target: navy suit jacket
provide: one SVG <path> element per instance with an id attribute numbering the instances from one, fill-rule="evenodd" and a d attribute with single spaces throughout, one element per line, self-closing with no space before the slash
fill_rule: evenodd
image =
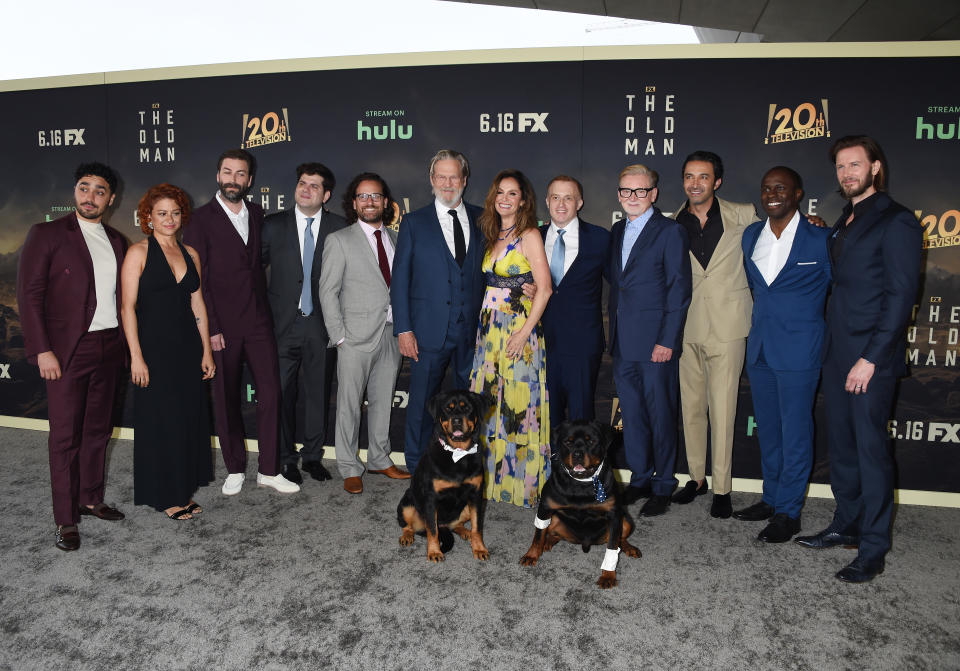
<path id="1" fill-rule="evenodd" d="M 688 237 L 682 225 L 664 216 L 657 207 L 635 243 L 625 266 L 621 270 L 621 258 L 626 220 L 618 221 L 611 230 L 609 272 L 610 288 L 608 312 L 611 332 L 610 343 L 611 353 L 618 346 L 621 358 L 630 361 L 649 362 L 654 346 L 658 344 L 672 349 L 674 359 L 681 354 L 684 323 L 692 292 Z"/>
<path id="2" fill-rule="evenodd" d="M 840 256 L 832 268 L 832 293 L 827 309 L 827 340 L 824 353 L 850 368 L 860 357 L 876 365 L 875 374 L 901 376 L 906 374 L 905 351 L 906 346 L 905 329 L 917 297 L 921 269 L 922 229 L 914 214 L 881 192 L 870 209 L 858 217 L 844 242 Z M 832 229 L 829 241 L 831 249 L 845 220 L 843 216 Z"/>
<path id="3" fill-rule="evenodd" d="M 794 371 L 815 370 L 820 368 L 825 328 L 824 307 L 831 276 L 826 240 L 831 231 L 813 225 L 801 213 L 799 223 L 786 263 L 771 285 L 767 285 L 752 256 L 766 221 L 756 222 L 747 227 L 741 239 L 747 280 L 753 294 L 752 322 L 747 342 L 746 357 L 749 364 L 757 363 L 761 351 L 766 362 L 773 370 Z"/>
<path id="4" fill-rule="evenodd" d="M 392 270 L 391 293 L 395 335 L 412 331 L 417 339 L 418 347 L 430 351 L 438 351 L 444 346 L 451 311 L 459 306 L 451 306 L 454 290 L 450 274 L 459 275 L 464 286 L 465 300 L 463 308 L 465 318 L 469 321 L 467 332 L 475 336 L 485 285 L 481 269 L 485 248 L 485 241 L 476 224 L 482 208 L 465 203 L 470 229 L 470 238 L 463 266 L 459 268 L 445 241 L 436 211 L 435 200 L 428 205 L 404 216 L 401 222 Z"/>
<path id="5" fill-rule="evenodd" d="M 579 219 L 579 248 L 575 259 L 559 284 L 553 283 L 553 292 L 541 319 L 548 354 L 599 356 L 604 348 L 604 339 L 602 319 L 602 278 L 608 271 L 610 240 L 610 231 Z M 545 241 L 550 225 L 544 225 L 539 229 Z"/>

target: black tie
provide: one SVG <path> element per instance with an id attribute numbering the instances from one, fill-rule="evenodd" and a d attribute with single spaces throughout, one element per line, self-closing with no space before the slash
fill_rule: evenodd
<path id="1" fill-rule="evenodd" d="M 455 257 L 457 264 L 462 267 L 466 255 L 465 241 L 461 225 L 456 210 L 452 209 L 447 212 L 451 217 L 453 222 Z"/>

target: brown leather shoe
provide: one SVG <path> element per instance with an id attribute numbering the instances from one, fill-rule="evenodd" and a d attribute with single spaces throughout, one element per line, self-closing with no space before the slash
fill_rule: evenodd
<path id="1" fill-rule="evenodd" d="M 358 476 L 353 477 L 349 477 L 344 480 L 344 490 L 352 494 L 360 494 L 363 490 L 362 479 Z"/>
<path id="2" fill-rule="evenodd" d="M 122 520 L 126 517 L 122 512 L 103 503 L 99 503 L 90 508 L 85 505 L 79 506 L 79 511 L 81 515 L 91 515 L 103 520 L 112 521 Z"/>
<path id="3" fill-rule="evenodd" d="M 411 474 L 407 471 L 401 469 L 394 465 L 392 465 L 385 469 L 375 470 L 369 470 L 370 473 L 377 474 L 382 474 L 392 479 L 407 479 L 411 478 Z"/>
<path id="4" fill-rule="evenodd" d="M 80 537 L 76 525 L 62 525 L 57 527 L 56 536 L 56 547 L 64 551 L 74 551 L 79 549 L 80 545 Z"/>

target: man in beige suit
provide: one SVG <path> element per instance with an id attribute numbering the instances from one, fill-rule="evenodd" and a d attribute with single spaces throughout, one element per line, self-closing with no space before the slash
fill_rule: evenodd
<path id="1" fill-rule="evenodd" d="M 408 478 L 410 474 L 395 467 L 390 459 L 389 424 L 396 380 L 401 358 L 393 328 L 389 289 L 397 233 L 384 225 L 384 211 L 392 212 L 392 199 L 386 182 L 375 173 L 362 173 L 353 179 L 344 194 L 343 207 L 346 220 L 353 224 L 327 235 L 323 249 L 319 293 L 324 321 L 332 345 L 338 348 L 335 448 L 339 471 L 344 480 L 344 490 L 354 494 L 361 494 L 364 468 L 358 457 L 359 426 L 364 389 L 367 397 L 368 471 L 399 479 Z"/>
<path id="2" fill-rule="evenodd" d="M 732 449 L 739 383 L 744 362 L 746 338 L 750 330 L 752 301 L 744 269 L 741 239 L 745 228 L 758 219 L 753 205 L 728 202 L 715 197 L 715 192 L 722 183 L 723 165 L 720 157 L 709 151 L 697 151 L 686 158 L 682 171 L 684 190 L 688 200 L 674 217 L 689 232 L 692 275 L 692 297 L 685 325 L 679 368 L 682 417 L 690 480 L 672 496 L 675 503 L 686 504 L 707 492 L 706 473 L 707 434 L 709 425 L 714 495 L 710 513 L 714 518 L 729 518 L 733 513 L 730 499 Z"/>

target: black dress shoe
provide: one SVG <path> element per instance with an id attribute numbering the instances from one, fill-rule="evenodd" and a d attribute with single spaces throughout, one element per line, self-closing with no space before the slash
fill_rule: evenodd
<path id="1" fill-rule="evenodd" d="M 626 488 L 624 492 L 624 502 L 628 505 L 632 504 L 642 498 L 649 498 L 653 495 L 651 486 L 649 484 L 642 486 L 637 486 L 631 485 Z"/>
<path id="2" fill-rule="evenodd" d="M 744 521 L 762 521 L 771 518 L 774 514 L 774 508 L 761 500 L 754 504 L 743 509 L 733 512 L 733 518 Z"/>
<path id="3" fill-rule="evenodd" d="M 848 549 L 855 549 L 859 544 L 859 540 L 858 536 L 838 533 L 833 531 L 828 528 L 814 535 L 797 537 L 794 541 L 798 544 L 805 547 L 815 549 L 825 549 L 839 546 L 843 546 Z"/>
<path id="4" fill-rule="evenodd" d="M 332 476 L 328 470 L 318 461 L 311 461 L 309 462 L 304 462 L 302 465 L 303 470 L 307 472 L 313 479 L 320 481 L 331 480 Z"/>
<path id="5" fill-rule="evenodd" d="M 690 480 L 679 490 L 672 495 L 672 502 L 683 505 L 691 503 L 696 497 L 706 494 L 708 490 L 706 479 L 699 486 L 696 480 Z"/>
<path id="6" fill-rule="evenodd" d="M 800 531 L 800 518 L 793 519 L 784 513 L 779 513 L 774 515 L 772 521 L 758 534 L 757 538 L 761 541 L 768 543 L 783 543 L 789 541 L 794 535 Z"/>
<path id="7" fill-rule="evenodd" d="M 729 494 L 717 495 L 719 494 L 714 494 L 710 511 L 710 515 L 715 518 L 726 519 L 731 517 L 732 513 L 732 509 L 731 498 Z"/>
<path id="8" fill-rule="evenodd" d="M 289 481 L 298 485 L 302 484 L 303 480 L 302 476 L 296 464 L 284 464 L 281 469 L 281 475 Z"/>
<path id="9" fill-rule="evenodd" d="M 99 503 L 90 508 L 85 505 L 78 506 L 80 515 L 87 515 L 94 516 L 100 519 L 110 521 L 117 521 L 122 520 L 126 517 L 122 512 L 103 503 Z"/>
<path id="10" fill-rule="evenodd" d="M 665 495 L 652 495 L 649 499 L 642 507 L 639 514 L 644 517 L 652 517 L 662 515 L 666 512 L 670 504 L 670 497 Z"/>
<path id="11" fill-rule="evenodd" d="M 885 565 L 884 559 L 874 560 L 866 560 L 862 559 L 858 556 L 855 560 L 836 573 L 836 578 L 844 582 L 851 583 L 863 583 L 868 582 L 884 571 Z"/>
<path id="12" fill-rule="evenodd" d="M 80 537 L 76 525 L 62 525 L 57 527 L 56 536 L 56 547 L 64 551 L 74 551 L 79 549 L 80 545 Z"/>

